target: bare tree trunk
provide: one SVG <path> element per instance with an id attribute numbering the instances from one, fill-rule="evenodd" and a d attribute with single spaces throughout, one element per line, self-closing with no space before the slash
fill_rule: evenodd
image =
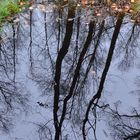
<path id="1" fill-rule="evenodd" d="M 77 66 L 75 70 L 75 71 L 72 83 L 70 89 L 69 93 L 64 100 L 62 113 L 60 121 L 60 126 L 62 126 L 62 124 L 65 118 L 67 107 L 67 103 L 72 96 L 73 94 L 74 88 L 75 90 L 76 83 L 79 76 L 80 69 L 85 55 L 91 43 L 93 34 L 94 32 L 95 23 L 94 22 L 90 22 L 88 35 L 82 51 L 79 58 Z"/>
<path id="2" fill-rule="evenodd" d="M 59 52 L 56 60 L 55 72 L 54 83 L 55 81 L 54 86 L 54 104 L 53 115 L 55 130 L 55 140 L 59 140 L 60 138 L 61 132 L 61 128 L 59 124 L 58 116 L 57 112 L 58 112 L 59 107 L 58 103 L 59 104 L 60 86 L 61 71 L 62 63 L 63 60 L 68 51 L 71 39 L 71 38 L 73 31 L 73 26 L 74 20 L 71 21 L 67 20 L 66 29 L 66 31 L 63 43 L 62 42 L 62 46 Z M 74 18 L 75 14 L 75 10 L 72 8 L 70 9 L 68 9 L 68 15 L 67 19 L 72 18 Z"/>
<path id="3" fill-rule="evenodd" d="M 120 30 L 123 20 L 124 14 L 122 14 L 122 13 L 118 15 L 118 17 L 115 28 L 112 38 L 109 51 L 108 54 L 105 66 L 102 74 L 101 79 L 97 93 L 96 93 L 90 101 L 87 108 L 84 120 L 83 121 L 82 134 L 83 132 L 83 139 L 86 140 L 86 137 L 85 126 L 88 120 L 89 113 L 92 106 L 94 103 L 94 107 L 96 107 L 97 104 L 99 99 L 100 99 L 101 95 L 104 85 L 107 74 L 110 66 L 113 55 L 113 54 L 115 47 L 116 43 Z"/>

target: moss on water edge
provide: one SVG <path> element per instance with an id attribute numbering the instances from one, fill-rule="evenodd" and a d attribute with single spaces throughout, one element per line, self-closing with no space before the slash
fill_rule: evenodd
<path id="1" fill-rule="evenodd" d="M 138 0 L 133 4 L 133 8 L 135 12 L 140 12 L 140 0 Z"/>
<path id="2" fill-rule="evenodd" d="M 2 27 L 3 23 L 10 20 L 9 19 L 9 18 L 21 12 L 23 7 L 26 7 L 28 4 L 28 0 L 0 0 L 0 28 Z M 0 30 L 1 32 L 1 29 Z"/>

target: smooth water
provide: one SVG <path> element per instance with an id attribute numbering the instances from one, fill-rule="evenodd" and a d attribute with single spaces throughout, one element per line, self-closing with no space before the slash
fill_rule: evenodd
<path id="1" fill-rule="evenodd" d="M 62 140 L 80 140 L 84 139 L 91 140 L 97 139 L 101 140 L 120 139 L 137 134 L 138 140 L 140 130 L 139 103 L 139 85 L 140 75 L 139 71 L 140 65 L 139 57 L 140 51 L 140 38 L 139 34 L 140 30 L 139 25 L 135 24 L 131 22 L 129 16 L 119 15 L 120 16 L 95 17 L 91 8 L 60 7 L 50 4 L 46 6 L 42 5 L 36 5 L 34 9 L 20 14 L 20 22 L 16 24 L 7 23 L 3 28 L 0 38 L 0 118 L 1 140 L 37 140 L 41 139 L 45 140 L 58 139 L 60 134 Z M 61 133 L 58 132 L 61 128 Z M 6 134 L 2 132 L 7 132 Z"/>

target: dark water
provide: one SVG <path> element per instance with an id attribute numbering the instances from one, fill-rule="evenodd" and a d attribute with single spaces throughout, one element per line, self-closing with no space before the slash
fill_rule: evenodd
<path id="1" fill-rule="evenodd" d="M 139 90 L 139 68 L 140 64 L 139 57 L 140 37 L 139 35 L 140 29 L 138 24 L 131 22 L 130 17 L 123 14 L 119 14 L 115 16 L 95 16 L 91 7 L 82 8 L 76 7 L 58 7 L 51 4 L 46 7 L 37 6 L 32 10 L 20 14 L 20 23 L 6 24 L 3 28 L 0 38 L 0 115 L 0 127 L 2 131 L 10 133 L 11 137 L 1 134 L 3 139 L 16 139 L 16 138 L 36 140 L 42 139 L 47 140 L 54 139 L 73 140 L 116 139 L 121 140 L 134 139 L 138 140 L 140 137 Z M 27 113 L 26 117 L 23 112 Z M 46 8 L 45 13 L 43 8 Z"/>

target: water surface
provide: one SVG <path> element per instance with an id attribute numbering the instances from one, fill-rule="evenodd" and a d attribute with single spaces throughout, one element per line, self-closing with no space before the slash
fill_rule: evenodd
<path id="1" fill-rule="evenodd" d="M 59 7 L 50 3 L 49 5 L 35 5 L 33 9 L 24 12 L 19 15 L 20 23 L 7 23 L 3 28 L 3 32 L 1 33 L 0 48 L 0 103 L 1 105 L 0 110 L 1 130 L 8 133 L 8 135 L 2 135 L 2 140 L 16 140 L 14 139 L 37 140 L 41 139 L 45 140 L 58 139 L 74 140 L 119 139 L 124 139 L 138 133 L 137 139 L 138 139 L 140 130 L 139 123 L 140 123 L 139 110 L 139 68 L 140 64 L 139 59 L 139 49 L 140 45 L 139 35 L 140 29 L 138 24 L 132 23 L 129 16 L 121 13 L 115 16 L 110 15 L 106 16 L 95 16 L 93 7 L 79 7 L 67 6 Z"/>

